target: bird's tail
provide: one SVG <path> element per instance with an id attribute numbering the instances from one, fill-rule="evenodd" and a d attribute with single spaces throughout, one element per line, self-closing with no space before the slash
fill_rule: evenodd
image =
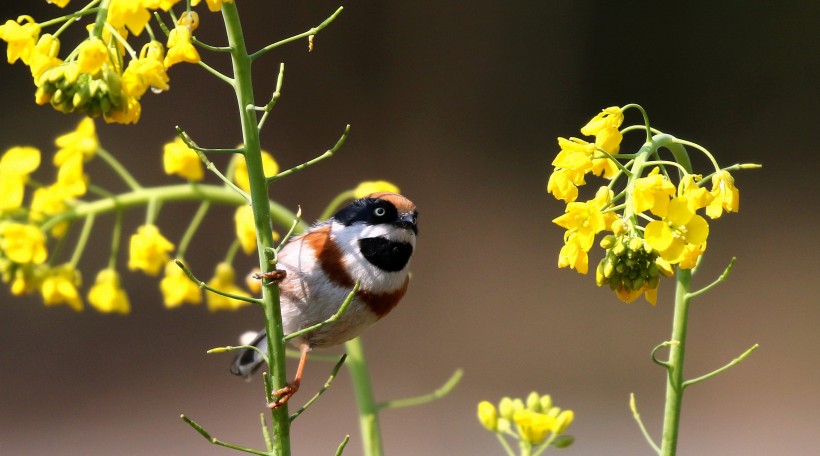
<path id="1" fill-rule="evenodd" d="M 231 365 L 230 370 L 232 374 L 240 376 L 246 379 L 250 378 L 259 368 L 263 363 L 263 359 L 257 351 L 252 349 L 244 349 L 236 356 Z M 267 354 L 267 340 L 264 328 L 256 336 L 251 343 L 247 344 L 256 347 Z"/>

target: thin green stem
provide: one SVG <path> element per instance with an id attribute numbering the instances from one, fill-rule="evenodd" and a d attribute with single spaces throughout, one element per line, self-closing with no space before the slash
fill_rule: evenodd
<path id="1" fill-rule="evenodd" d="M 97 148 L 96 154 L 106 162 L 112 169 L 126 184 L 131 190 L 140 190 L 142 187 L 128 170 L 111 154 L 106 150 L 102 148 Z"/>
<path id="2" fill-rule="evenodd" d="M 230 86 L 234 88 L 236 81 L 230 77 L 222 73 L 204 62 L 204 61 L 200 60 L 197 64 L 204 69 L 210 73 Z"/>
<path id="3" fill-rule="evenodd" d="M 85 219 L 81 233 L 75 245 L 75 248 L 69 263 L 73 268 L 77 265 L 83 253 L 93 226 L 95 218 L 94 214 L 89 214 Z"/>
<path id="4" fill-rule="evenodd" d="M 228 46 L 215 46 L 207 44 L 199 40 L 195 37 L 191 38 L 192 43 L 200 47 L 209 51 L 225 53 L 226 52 L 231 52 L 232 49 Z"/>
<path id="5" fill-rule="evenodd" d="M 660 454 L 660 449 L 654 441 L 649 433 L 646 428 L 640 417 L 640 415 L 637 409 L 634 393 L 630 393 L 630 408 L 633 414 L 633 417 L 637 423 L 644 437 L 648 444 L 652 447 L 656 454 Z"/>
<path id="6" fill-rule="evenodd" d="M 194 429 L 207 440 L 212 444 L 232 449 L 238 451 L 253 454 L 264 456 L 268 455 L 267 452 L 250 448 L 228 443 L 211 436 L 203 427 L 183 414 L 179 417 Z"/>
<path id="7" fill-rule="evenodd" d="M 642 106 L 635 104 L 629 104 L 620 109 L 624 111 L 630 108 L 638 109 L 641 113 L 644 120 L 646 135 L 646 140 L 650 142 L 652 135 L 652 131 L 648 117 L 648 115 Z"/>
<path id="8" fill-rule="evenodd" d="M 267 451 L 271 454 L 273 451 L 273 446 L 271 438 L 270 433 L 264 413 L 260 413 L 260 418 L 263 435 L 263 438 L 265 442 Z"/>
<path id="9" fill-rule="evenodd" d="M 688 294 L 691 286 L 691 271 L 686 269 L 678 268 L 676 276 L 676 284 L 675 303 L 671 341 L 677 342 L 670 345 L 669 362 L 662 437 L 661 456 L 674 456 L 676 452 L 683 393 L 683 375 L 689 302 Z"/>
<path id="10" fill-rule="evenodd" d="M 350 439 L 350 435 L 346 435 L 345 437 L 338 447 L 335 456 L 341 456 L 344 450 Z"/>
<path id="11" fill-rule="evenodd" d="M 191 220 L 181 240 L 178 245 L 177 254 L 178 257 L 183 258 L 192 239 L 208 211 L 210 207 L 211 203 L 207 201 L 203 201 L 199 206 L 196 213 Z"/>
<path id="12" fill-rule="evenodd" d="M 718 278 L 710 284 L 696 291 L 688 293 L 688 297 L 692 299 L 701 295 L 702 294 L 707 292 L 727 279 L 736 262 L 736 257 L 733 257 L 729 264 Z"/>
<path id="13" fill-rule="evenodd" d="M 269 361 L 266 353 L 262 350 L 255 346 L 249 345 L 241 345 L 239 346 L 231 346 L 217 347 L 210 349 L 205 352 L 208 354 L 215 354 L 243 350 L 252 350 L 259 354 L 263 361 L 267 364 Z"/>
<path id="14" fill-rule="evenodd" d="M 175 262 L 177 266 L 181 268 L 189 279 L 200 287 L 206 290 L 225 297 L 250 303 L 255 304 L 262 304 L 259 299 L 237 294 L 226 292 L 213 287 L 195 277 L 193 273 L 185 266 L 183 262 L 176 258 Z"/>
<path id="15" fill-rule="evenodd" d="M 284 44 L 314 35 L 326 27 L 342 12 L 343 8 L 339 7 L 330 17 L 317 26 L 312 28 L 305 32 L 280 41 L 276 42 L 264 47 L 256 52 L 255 52 L 249 56 L 251 61 L 255 60 L 266 53 Z"/>
<path id="16" fill-rule="evenodd" d="M 321 155 L 313 159 L 270 177 L 267 178 L 268 183 L 272 183 L 280 179 L 317 163 L 332 156 L 342 147 L 346 140 L 350 129 L 350 125 L 347 125 L 341 137 L 339 138 L 334 146 Z"/>
<path id="17" fill-rule="evenodd" d="M 463 375 L 463 369 L 457 369 L 449 379 L 440 387 L 431 393 L 408 398 L 396 399 L 377 404 L 377 409 L 389 409 L 400 408 L 419 405 L 431 402 L 439 399 L 447 395 L 457 386 Z"/>
<path id="18" fill-rule="evenodd" d="M 187 183 L 174 185 L 147 188 L 89 202 L 81 202 L 70 209 L 47 220 L 41 227 L 45 232 L 62 222 L 80 219 L 92 213 L 98 215 L 119 210 L 124 210 L 134 207 L 147 205 L 152 201 L 167 202 L 190 201 L 201 201 L 205 200 L 215 203 L 235 206 L 246 204 L 246 200 L 232 190 L 220 185 L 208 185 Z M 275 202 L 268 201 L 272 218 L 277 225 L 285 227 L 290 226 L 294 218 L 294 214 L 290 210 Z"/>
<path id="19" fill-rule="evenodd" d="M 248 54 L 237 8 L 236 2 L 222 4 L 222 13 L 231 53 L 233 76 L 233 82 L 241 124 L 244 149 L 243 154 L 247 165 L 252 206 L 257 237 L 257 246 L 260 270 L 263 275 L 276 269 L 271 252 L 275 248 L 270 220 L 271 216 L 268 195 L 268 188 L 262 164 L 261 147 L 256 112 L 244 108 L 255 105 L 253 93 L 251 66 L 253 57 Z M 271 361 L 268 368 L 273 388 L 278 390 L 287 384 L 284 335 L 281 314 L 278 285 L 275 283 L 262 287 L 262 297 L 268 346 L 268 353 Z M 287 403 L 280 407 L 272 409 L 274 455 L 287 456 L 291 455 L 290 434 L 290 422 Z"/>
<path id="20" fill-rule="evenodd" d="M 283 82 L 284 70 L 284 63 L 280 63 L 280 67 L 275 88 L 270 101 L 266 105 L 264 108 L 264 112 L 262 116 L 257 125 L 257 129 L 261 130 L 263 126 L 266 121 L 269 114 L 272 110 L 281 95 L 281 90 Z"/>
<path id="21" fill-rule="evenodd" d="M 336 313 L 324 321 L 284 336 L 283 339 L 286 342 L 310 332 L 314 331 L 322 327 L 332 323 L 338 320 L 346 310 L 353 300 L 357 293 L 360 287 L 360 281 L 357 281 L 353 288 L 339 308 Z"/>
<path id="22" fill-rule="evenodd" d="M 363 346 L 360 338 L 355 338 L 345 343 L 346 352 L 348 356 L 347 362 L 348 370 L 351 376 L 358 407 L 363 450 L 365 456 L 382 456 L 383 448 L 380 430 L 379 411 L 373 395 L 372 382 L 365 358 Z"/>
<path id="23" fill-rule="evenodd" d="M 98 9 L 96 17 L 94 26 L 90 32 L 90 36 L 98 37 L 102 37 L 102 32 L 106 22 L 110 0 L 102 0 Z"/>
<path id="24" fill-rule="evenodd" d="M 123 211 L 119 210 L 116 213 L 112 234 L 111 247 L 111 251 L 109 259 L 108 266 L 111 269 L 115 269 L 119 250 L 122 230 Z"/>
<path id="25" fill-rule="evenodd" d="M 495 434 L 502 446 L 505 450 L 508 456 L 515 456 L 515 454 L 513 450 L 507 441 L 501 433 L 496 432 L 496 434 Z"/>
<path id="26" fill-rule="evenodd" d="M 340 358 L 332 370 L 328 379 L 312 398 L 305 403 L 299 410 L 290 415 L 290 421 L 292 422 L 311 406 L 315 403 L 322 394 L 329 389 L 338 372 L 344 363 L 347 356 L 346 354 Z"/>
<path id="27" fill-rule="evenodd" d="M 725 365 L 709 373 L 699 377 L 685 381 L 683 384 L 684 388 L 703 381 L 715 376 L 733 367 L 741 362 L 746 358 L 754 351 L 759 348 L 759 344 L 755 344 L 748 349 L 742 354 Z"/>
<path id="28" fill-rule="evenodd" d="M 68 24 L 72 23 L 72 19 L 73 19 L 98 12 L 96 6 L 101 0 L 93 0 L 78 11 L 61 16 L 53 19 L 38 23 L 41 29 L 42 29 L 61 22 L 65 22 L 60 28 L 59 32 Z"/>

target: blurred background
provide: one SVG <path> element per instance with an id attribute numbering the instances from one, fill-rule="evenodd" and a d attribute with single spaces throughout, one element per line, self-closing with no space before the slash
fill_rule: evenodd
<path id="1" fill-rule="evenodd" d="M 420 239 L 413 263 L 414 281 L 402 305 L 363 336 L 378 400 L 432 392 L 459 367 L 466 373 L 460 386 L 445 399 L 420 407 L 387 411 L 381 416 L 387 455 L 502 454 L 497 442 L 475 419 L 476 403 L 536 391 L 552 394 L 556 405 L 575 410 L 575 444 L 562 455 L 651 455 L 628 409 L 629 392 L 635 392 L 645 424 L 659 439 L 666 374 L 649 360 L 650 349 L 670 337 L 672 282 L 664 282 L 656 308 L 641 300 L 625 305 L 587 276 L 556 267 L 563 230 L 551 223 L 564 207 L 544 191 L 559 136 L 579 136 L 578 129 L 603 107 L 637 102 L 646 107 L 654 127 L 708 147 L 725 166 L 738 162 L 763 163 L 764 169 L 735 173 L 741 197 L 740 212 L 715 220 L 696 284 L 709 284 L 735 255 L 739 259 L 729 281 L 693 303 L 686 372 L 690 378 L 718 368 L 757 342 L 761 349 L 732 370 L 686 391 L 678 454 L 729 455 L 809 454 L 818 444 L 820 393 L 818 273 L 818 166 L 816 138 L 820 100 L 820 5 L 814 2 L 563 2 L 482 0 L 465 2 L 348 1 L 341 16 L 316 38 L 312 54 L 303 40 L 272 52 L 254 66 L 259 105 L 270 98 L 280 61 L 286 63 L 283 93 L 263 133 L 263 143 L 284 169 L 310 159 L 332 146 L 349 122 L 352 135 L 337 156 L 271 187 L 272 197 L 314 220 L 335 195 L 365 180 L 386 179 L 396 183 L 420 208 Z M 0 453 L 7 455 L 63 454 L 222 455 L 228 450 L 211 446 L 177 417 L 185 412 L 223 440 L 261 448 L 258 414 L 264 410 L 260 378 L 246 383 L 228 374 L 229 355 L 205 355 L 207 348 L 236 343 L 239 333 L 262 326 L 258 309 L 212 314 L 200 305 L 165 311 L 156 279 L 126 271 L 125 248 L 120 263 L 134 310 L 128 317 L 44 307 L 37 296 L 19 300 L 0 290 Z M 241 141 L 233 97 L 224 85 L 195 66 L 180 64 L 170 70 L 171 91 L 143 97 L 143 118 L 137 126 L 96 124 L 103 146 L 116 154 L 147 186 L 176 181 L 161 174 L 161 147 L 180 125 L 205 147 L 232 147 Z M 28 68 L 1 64 L 0 149 L 28 143 L 51 155 L 55 136 L 73 129 L 80 119 L 35 105 Z M 354 400 L 348 376 L 341 374 L 329 392 L 295 423 L 294 454 L 332 454 L 346 433 L 352 436 L 346 454 L 361 454 Z M 239 6 L 251 49 L 309 29 L 340 7 L 339 1 L 275 2 L 240 0 Z M 214 208 L 186 256 L 200 276 L 209 276 L 233 237 L 232 208 Z M 95 223 L 93 244 L 81 261 L 86 291 L 108 257 L 111 221 L 108 216 Z M 157 221 L 168 238 L 178 243 L 195 206 L 166 206 Z M 45 2 L 2 2 L 2 19 L 27 13 L 42 21 L 59 13 Z M 196 35 L 210 44 L 224 44 L 221 19 L 201 9 L 202 26 Z M 326 380 L 330 364 L 310 362 L 298 405 Z M 93 182 L 115 191 L 125 188 L 99 162 L 88 167 Z M 126 235 L 144 220 L 143 211 L 128 213 Z M 206 62 L 227 71 L 223 56 L 201 52 Z M 237 269 L 249 268 L 254 259 L 239 255 Z M 626 122 L 641 122 L 633 111 Z"/>

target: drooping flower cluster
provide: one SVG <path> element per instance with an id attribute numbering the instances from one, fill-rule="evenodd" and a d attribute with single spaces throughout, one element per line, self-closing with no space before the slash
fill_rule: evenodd
<path id="1" fill-rule="evenodd" d="M 477 413 L 479 422 L 488 430 L 496 433 L 503 442 L 505 435 L 518 441 L 521 448 L 522 454 L 531 454 L 532 449 L 542 447 L 541 451 L 547 447 L 565 448 L 571 445 L 574 441 L 573 437 L 564 433 L 574 420 L 574 412 L 570 410 L 563 410 L 553 405 L 551 395 L 540 395 L 536 392 L 531 392 L 524 401 L 519 398 L 513 399 L 506 397 L 502 398 L 497 407 L 489 401 L 483 401 L 479 403 Z"/>
<path id="2" fill-rule="evenodd" d="M 707 217 L 714 219 L 726 212 L 736 212 L 738 208 L 738 192 L 729 170 L 753 165 L 737 165 L 727 168 L 720 168 L 712 155 L 702 147 L 659 132 L 648 125 L 620 128 L 624 120 L 624 111 L 631 108 L 644 112 L 640 106 L 628 105 L 624 107 L 609 107 L 591 119 L 581 130 L 582 135 L 595 136 L 594 143 L 575 138 L 557 138 L 560 150 L 553 162 L 554 169 L 548 180 L 547 191 L 566 204 L 565 213 L 552 221 L 566 230 L 558 262 L 559 267 L 570 267 L 585 275 L 589 268 L 588 254 L 598 233 L 611 232 L 599 243 L 606 253 L 596 268 L 596 283 L 600 286 L 607 285 L 624 301 L 631 302 L 642 294 L 654 305 L 661 275 L 671 276 L 676 268 L 692 269 L 706 248 L 709 229 L 708 221 L 696 212 L 703 209 Z M 693 172 L 685 145 L 705 154 L 715 167 L 705 176 Z M 578 202 L 579 190 L 589 173 L 602 177 L 606 181 L 589 201 Z M 645 133 L 647 140 L 636 153 L 621 153 L 623 134 L 632 131 Z M 672 160 L 660 156 L 663 148 L 671 151 Z"/>
<path id="3" fill-rule="evenodd" d="M 93 117 L 102 116 L 107 122 L 136 123 L 141 115 L 140 99 L 150 87 L 155 93 L 170 89 L 167 71 L 172 65 L 182 62 L 198 63 L 200 58 L 192 42 L 192 34 L 200 21 L 196 12 L 184 12 L 168 35 L 167 52 L 148 24 L 155 10 L 167 12 L 181 0 L 111 0 L 107 9 L 83 8 L 74 13 L 40 23 L 30 16 L 24 15 L 0 25 L 0 39 L 8 43 L 7 60 L 11 64 L 19 60 L 30 68 L 36 90 L 35 101 L 42 105 L 48 104 L 62 112 L 78 112 Z M 88 24 L 90 35 L 74 47 L 64 58 L 60 58 L 60 34 L 77 20 L 93 14 L 94 22 Z M 149 39 L 138 53 L 133 50 L 140 48 L 130 42 L 141 35 L 148 29 Z M 233 0 L 207 1 L 210 11 L 218 11 L 222 4 Z M 54 33 L 41 33 L 44 28 L 62 24 Z M 61 0 L 57 5 L 64 8 L 69 1 Z"/>

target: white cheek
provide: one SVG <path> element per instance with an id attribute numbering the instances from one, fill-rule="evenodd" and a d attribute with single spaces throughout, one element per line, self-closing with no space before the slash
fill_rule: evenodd
<path id="1" fill-rule="evenodd" d="M 399 271 L 393 272 L 386 272 L 376 267 L 364 258 L 359 249 L 358 239 L 374 237 L 384 237 L 393 241 L 410 243 L 415 249 L 415 235 L 412 231 L 387 225 L 380 225 L 370 226 L 362 224 L 355 224 L 347 227 L 334 221 L 331 230 L 337 244 L 343 252 L 343 259 L 352 278 L 361 280 L 362 288 L 374 292 L 391 292 L 403 286 L 409 269 L 409 264 Z"/>

